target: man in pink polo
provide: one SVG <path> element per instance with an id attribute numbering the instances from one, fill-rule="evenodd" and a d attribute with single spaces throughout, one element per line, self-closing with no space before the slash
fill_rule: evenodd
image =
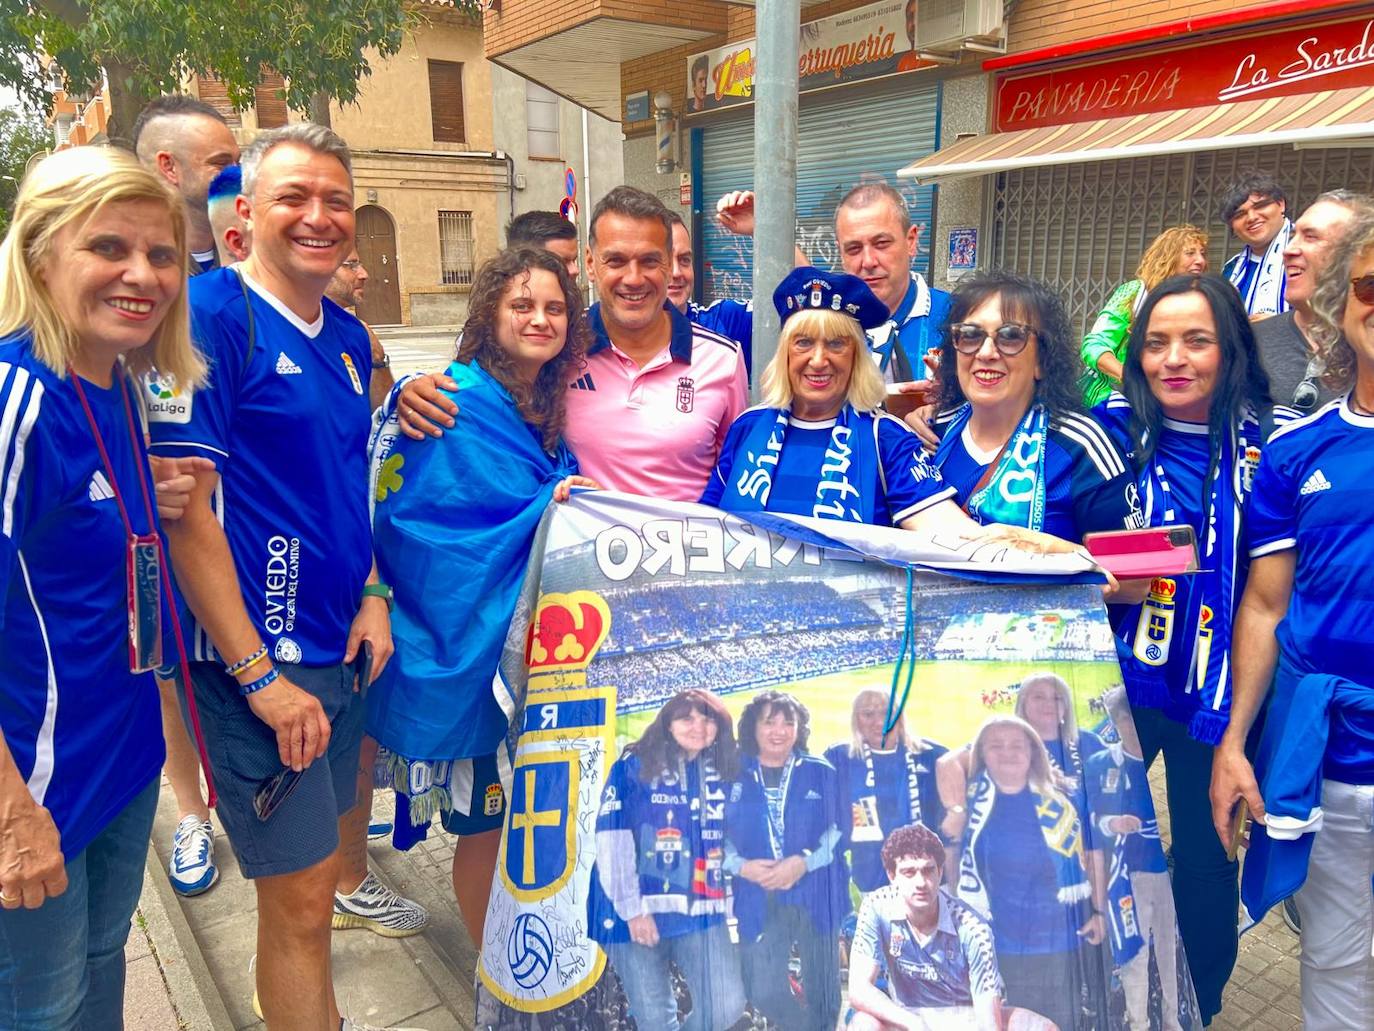
<path id="1" fill-rule="evenodd" d="M 693 323 L 667 300 L 672 254 L 672 219 L 666 207 L 653 194 L 623 185 L 610 191 L 594 208 L 586 263 L 600 299 L 587 313 L 596 338 L 581 374 L 568 390 L 566 439 L 583 473 L 609 489 L 674 500 L 696 501 L 702 494 L 729 426 L 747 404 L 747 377 L 738 343 Z M 406 382 L 397 401 L 403 431 L 415 438 L 442 432 L 434 423 L 451 427 L 455 403 L 440 390 L 457 388 L 445 375 L 429 375 Z"/>

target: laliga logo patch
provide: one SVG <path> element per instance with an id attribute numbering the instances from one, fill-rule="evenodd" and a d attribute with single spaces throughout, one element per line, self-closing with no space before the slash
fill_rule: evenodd
<path id="1" fill-rule="evenodd" d="M 192 397 L 189 393 L 183 394 L 171 379 L 163 379 L 154 371 L 144 376 L 146 414 L 149 421 L 184 425 L 189 423 L 192 411 Z"/>
<path id="2" fill-rule="evenodd" d="M 684 414 L 693 412 L 694 404 L 694 379 L 690 377 L 682 377 L 677 380 L 676 409 Z"/>
<path id="3" fill-rule="evenodd" d="M 350 355 L 346 353 L 341 353 L 341 357 L 354 389 L 358 395 L 362 395 L 364 392 L 362 383 L 354 363 Z"/>
<path id="4" fill-rule="evenodd" d="M 494 783 L 487 786 L 484 792 L 484 815 L 489 817 L 498 815 L 503 807 L 504 796 L 502 786 L 498 783 Z"/>

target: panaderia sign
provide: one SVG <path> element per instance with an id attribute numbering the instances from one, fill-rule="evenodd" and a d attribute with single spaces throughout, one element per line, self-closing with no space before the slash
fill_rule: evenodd
<path id="1" fill-rule="evenodd" d="M 1006 74 L 997 81 L 996 130 L 1007 131 L 1289 95 L 1323 92 L 1346 87 L 1374 84 L 1374 16 L 1368 11 L 1356 16 L 1254 32 L 1233 38 L 1199 40 L 1134 56 L 1104 58 L 1092 62 L 1044 71 Z"/>
<path id="2" fill-rule="evenodd" d="M 884 0 L 864 7 L 804 24 L 800 28 L 799 92 L 806 92 L 933 66 L 917 57 L 914 43 L 918 3 L 905 0 Z M 751 37 L 694 56 L 687 61 L 687 115 L 751 102 L 757 41 Z"/>

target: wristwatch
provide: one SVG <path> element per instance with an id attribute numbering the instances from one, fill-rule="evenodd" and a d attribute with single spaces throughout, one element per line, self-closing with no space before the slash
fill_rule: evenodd
<path id="1" fill-rule="evenodd" d="M 380 358 L 374 358 L 372 365 L 374 370 L 385 369 L 389 369 L 391 365 L 391 360 L 388 354 L 383 351 Z"/>
<path id="2" fill-rule="evenodd" d="M 371 584 L 365 584 L 362 590 L 362 597 L 379 597 L 385 601 L 390 612 L 394 607 L 394 593 L 390 586 L 380 582 Z"/>

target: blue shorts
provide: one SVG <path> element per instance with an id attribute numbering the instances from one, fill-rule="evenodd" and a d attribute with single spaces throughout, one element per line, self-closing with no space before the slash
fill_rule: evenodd
<path id="1" fill-rule="evenodd" d="M 275 733 L 253 713 L 235 681 L 216 663 L 198 662 L 190 665 L 195 697 L 218 798 L 216 812 L 226 832 L 243 876 L 247 879 L 300 872 L 328 858 L 338 847 L 338 818 L 354 806 L 365 709 L 361 696 L 354 693 L 355 671 L 353 666 L 306 667 L 278 662 L 282 675 L 320 701 L 333 729 L 326 754 L 309 765 L 294 788 L 265 821 L 258 818 L 252 803 L 259 784 L 283 770 Z M 177 681 L 185 714 L 184 686 L 178 672 Z"/>
<path id="2" fill-rule="evenodd" d="M 454 761 L 451 781 L 454 809 L 441 812 L 441 825 L 451 833 L 462 836 L 478 834 L 501 828 L 506 810 L 506 800 L 498 770 L 496 752 L 488 755 Z"/>

